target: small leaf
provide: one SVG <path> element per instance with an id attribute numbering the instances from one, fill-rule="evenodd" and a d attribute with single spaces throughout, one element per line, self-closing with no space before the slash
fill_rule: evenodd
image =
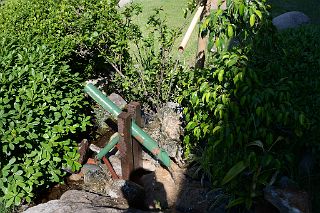
<path id="1" fill-rule="evenodd" d="M 21 202 L 21 197 L 17 195 L 15 198 L 15 205 L 18 206 Z"/>
<path id="2" fill-rule="evenodd" d="M 98 32 L 94 31 L 96 32 L 93 32 L 93 37 L 97 37 L 99 35 Z"/>
<path id="3" fill-rule="evenodd" d="M 255 12 L 258 16 L 260 19 L 261 20 L 262 19 L 262 15 L 261 11 L 257 10 L 255 10 Z"/>
<path id="4" fill-rule="evenodd" d="M 22 176 L 23 172 L 22 170 L 18 170 L 15 174 L 20 176 L 21 174 Z"/>
<path id="5" fill-rule="evenodd" d="M 196 123 L 192 121 L 188 123 L 186 127 L 187 130 L 189 130 L 193 129 L 196 125 Z"/>
<path id="6" fill-rule="evenodd" d="M 303 124 L 304 126 L 305 118 L 304 114 L 300 114 L 299 117 L 299 122 L 302 126 Z"/>
<path id="7" fill-rule="evenodd" d="M 9 199 L 6 203 L 5 207 L 7 208 L 11 207 L 14 201 L 14 197 L 13 197 Z"/>
<path id="8" fill-rule="evenodd" d="M 239 8 L 239 12 L 240 16 L 243 16 L 244 12 L 245 5 L 244 4 L 240 4 Z"/>
<path id="9" fill-rule="evenodd" d="M 250 25 L 251 27 L 254 26 L 256 17 L 255 14 L 252 14 L 250 17 Z"/>
<path id="10" fill-rule="evenodd" d="M 234 33 L 232 25 L 228 25 L 228 35 L 229 37 L 233 37 Z"/>
<path id="11" fill-rule="evenodd" d="M 225 70 L 221 70 L 218 75 L 218 79 L 221 83 L 223 81 L 224 71 Z"/>
<path id="12" fill-rule="evenodd" d="M 213 134 L 220 129 L 221 129 L 221 126 L 217 126 L 213 129 L 212 134 Z"/>
<path id="13" fill-rule="evenodd" d="M 259 147 L 264 151 L 265 151 L 263 143 L 259 140 L 255 140 L 257 141 L 250 142 L 247 146 L 255 146 Z"/>
<path id="14" fill-rule="evenodd" d="M 221 183 L 223 185 L 229 182 L 233 179 L 239 174 L 247 167 L 243 161 L 241 161 L 239 162 L 232 167 L 227 173 L 223 179 Z"/>
<path id="15" fill-rule="evenodd" d="M 10 159 L 8 165 L 11 165 L 16 162 L 16 158 L 14 157 Z"/>
<path id="16" fill-rule="evenodd" d="M 245 202 L 245 198 L 244 197 L 240 197 L 240 198 L 233 200 L 230 201 L 226 208 L 228 209 L 232 207 L 236 206 L 240 204 L 243 204 Z"/>

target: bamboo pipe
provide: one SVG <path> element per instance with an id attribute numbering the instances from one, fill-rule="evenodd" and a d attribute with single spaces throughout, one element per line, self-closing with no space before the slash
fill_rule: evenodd
<path id="1" fill-rule="evenodd" d="M 178 49 L 181 53 L 183 52 L 187 44 L 194 29 L 201 15 L 203 10 L 204 10 L 204 6 L 200 6 L 197 11 L 193 18 L 187 31 Z"/>
<path id="2" fill-rule="evenodd" d="M 131 128 L 131 133 L 133 137 L 149 151 L 160 160 L 160 162 L 168 168 L 170 168 L 171 162 L 170 158 L 165 150 L 159 147 L 156 141 L 155 141 L 136 124 L 135 121 L 132 121 Z M 118 115 L 123 111 L 117 106 L 107 97 L 92 84 L 90 83 L 89 83 L 85 86 L 84 91 L 92 98 L 101 106 L 117 119 Z M 113 139 L 113 142 L 116 143 L 117 139 L 116 135 Z M 104 150 L 107 151 L 107 148 Z"/>
<path id="3" fill-rule="evenodd" d="M 119 133 L 114 133 L 116 134 L 112 135 L 107 145 L 102 149 L 100 151 L 97 155 L 97 157 L 100 161 L 119 141 L 120 140 L 120 136 Z"/>

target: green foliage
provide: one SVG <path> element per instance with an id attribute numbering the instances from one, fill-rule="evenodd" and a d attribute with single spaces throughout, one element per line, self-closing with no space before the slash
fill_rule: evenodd
<path id="1" fill-rule="evenodd" d="M 88 77 L 103 71 L 112 66 L 123 66 L 126 62 L 123 58 L 127 52 L 127 39 L 134 34 L 134 28 L 131 24 L 130 17 L 136 8 L 128 8 L 122 15 L 117 11 L 117 0 L 79 0 L 50 0 L 46 1 L 30 0 L 7 0 L 0 8 L 0 129 L 1 144 L 0 149 L 0 202 L 7 206 L 18 205 L 22 202 L 30 202 L 36 189 L 46 187 L 53 183 L 60 182 L 65 173 L 62 169 L 78 170 L 81 165 L 77 161 L 79 157 L 76 141 L 80 139 L 80 133 L 86 130 L 90 122 L 90 117 L 86 116 L 89 106 L 88 102 L 84 99 L 82 82 Z"/>
<path id="2" fill-rule="evenodd" d="M 268 7 L 264 1 L 248 1 L 238 0 L 227 2 L 227 10 L 220 9 L 213 11 L 209 17 L 202 23 L 201 30 L 203 35 L 209 32 L 209 50 L 213 52 L 208 60 L 209 67 L 189 73 L 181 84 L 185 87 L 180 100 L 184 108 L 184 114 L 187 121 L 185 143 L 187 153 L 202 146 L 204 151 L 199 158 L 199 162 L 204 172 L 211 178 L 213 187 L 223 186 L 231 201 L 228 206 L 243 204 L 250 208 L 254 199 L 262 195 L 262 188 L 271 182 L 279 171 L 290 176 L 298 157 L 299 151 L 312 142 L 300 143 L 301 137 L 313 128 L 314 132 L 319 131 L 319 126 L 315 115 L 319 115 L 319 50 L 314 47 L 319 47 L 319 32 L 302 29 L 298 32 L 287 32 L 283 34 L 276 34 L 269 18 Z"/>
<path id="3" fill-rule="evenodd" d="M 27 1 L 25 0 L 9 0 L 2 6 L 1 13 L 0 27 L 1 31 L 5 31 L 7 35 L 18 36 L 21 44 L 32 42 L 44 43 L 49 47 L 55 49 L 58 54 L 55 56 L 70 63 L 72 69 L 81 74 L 90 75 L 100 72 L 104 72 L 111 71 L 110 64 L 117 66 L 124 66 L 128 50 L 127 40 L 133 35 L 135 30 L 131 22 L 131 14 L 136 10 L 129 7 L 121 15 L 118 11 L 116 0 L 107 1 L 93 0 L 88 1 L 82 0 L 78 1 L 74 0 L 63 0 L 57 1 L 51 0 L 43 2 L 36 0 Z"/>
<path id="4" fill-rule="evenodd" d="M 155 14 L 149 17 L 148 22 L 148 34 L 144 37 L 141 33 L 133 40 L 135 45 L 134 48 L 136 53 L 133 58 L 133 66 L 124 68 L 121 74 L 117 73 L 112 81 L 114 85 L 114 89 L 116 89 L 128 100 L 137 100 L 142 102 L 147 109 L 151 110 L 157 110 L 160 105 L 165 102 L 171 101 L 176 97 L 178 92 L 175 88 L 177 79 L 177 74 L 182 68 L 178 60 L 173 58 L 172 50 L 175 40 L 180 32 L 177 30 L 170 29 L 166 24 L 166 20 L 160 17 L 161 9 L 156 9 Z"/>
<path id="5" fill-rule="evenodd" d="M 2 39 L 0 46 L 1 69 L 0 78 L 0 129 L 1 143 L 0 166 L 1 170 L 0 177 L 0 186 L 4 195 L 1 200 L 6 202 L 6 206 L 19 205 L 24 197 L 28 203 L 33 195 L 33 191 L 36 187 L 54 182 L 59 182 L 62 175 L 61 168 L 68 167 L 74 170 L 79 169 L 78 157 L 75 141 L 71 140 L 71 135 L 85 129 L 90 120 L 80 110 L 88 104 L 84 102 L 78 75 L 70 75 L 70 68 L 55 57 L 52 51 L 44 46 L 37 46 L 26 48 L 16 46 L 6 39 Z"/>
<path id="6" fill-rule="evenodd" d="M 3 213 L 11 213 L 14 211 L 10 208 L 6 208 L 4 203 L 1 203 L 0 201 L 0 212 Z"/>

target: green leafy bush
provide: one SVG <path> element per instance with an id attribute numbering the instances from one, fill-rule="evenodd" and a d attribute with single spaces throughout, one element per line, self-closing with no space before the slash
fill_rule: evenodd
<path id="1" fill-rule="evenodd" d="M 319 126 L 315 115 L 319 115 L 319 52 L 315 47 L 319 46 L 319 32 L 302 29 L 299 33 L 293 32 L 279 34 L 275 32 L 268 15 L 268 7 L 264 0 L 246 1 L 228 1 L 227 10 L 217 9 L 202 23 L 201 30 L 203 34 L 209 33 L 209 50 L 213 51 L 208 61 L 209 67 L 188 74 L 181 85 L 185 85 L 180 101 L 185 108 L 184 112 L 187 123 L 185 142 L 187 153 L 200 148 L 203 152 L 198 162 L 203 170 L 210 178 L 214 187 L 223 187 L 230 198 L 229 207 L 236 205 L 243 204 L 250 208 L 254 199 L 261 196 L 262 188 L 272 183 L 279 172 L 288 175 L 293 175 L 292 168 L 297 167 L 299 153 L 309 142 L 302 142 L 302 135 L 308 133 L 309 129 L 319 130 Z"/>
<path id="2" fill-rule="evenodd" d="M 144 35 L 139 33 L 133 40 L 134 44 L 132 47 L 133 60 L 132 62 L 133 66 L 129 66 L 122 70 L 122 74 L 116 73 L 112 81 L 114 90 L 118 90 L 127 100 L 137 100 L 142 102 L 145 109 L 156 111 L 164 102 L 172 101 L 177 97 L 178 91 L 176 88 L 178 78 L 178 74 L 183 68 L 180 62 L 173 56 L 173 52 L 172 50 L 175 40 L 180 33 L 180 31 L 171 29 L 166 25 L 166 19 L 160 17 L 161 9 L 156 9 L 154 15 L 150 16 L 147 25 L 147 33 Z"/>
<path id="3" fill-rule="evenodd" d="M 1 145 L 0 154 L 0 202 L 4 202 L 6 206 L 17 205 L 24 201 L 30 202 L 36 190 L 60 181 L 65 173 L 60 169 L 64 168 L 75 170 L 79 169 L 77 146 L 76 141 L 80 139 L 80 133 L 86 130 L 90 122 L 90 118 L 86 114 L 89 108 L 89 104 L 84 98 L 81 83 L 89 77 L 101 73 L 109 73 L 110 67 L 125 66 L 127 49 L 127 40 L 134 32 L 130 17 L 135 8 L 129 8 L 123 12 L 124 16 L 117 11 L 117 0 L 79 0 L 50 0 L 46 1 L 30 0 L 6 0 L 0 8 L 0 132 Z"/>
<path id="4" fill-rule="evenodd" d="M 117 4 L 118 1 L 114 0 L 109 1 L 105 0 L 101 1 L 95 0 L 86 1 L 66 0 L 55 1 L 51 0 L 43 2 L 36 0 L 27 1 L 25 0 L 10 0 L 5 2 L 1 9 L 0 30 L 6 32 L 6 36 L 13 35 L 19 36 L 19 43 L 23 44 L 30 43 L 44 43 L 50 48 L 55 49 L 56 57 L 69 63 L 74 71 L 84 74 L 86 78 L 91 75 L 101 72 L 107 73 L 111 71 L 111 64 L 115 66 L 124 66 L 125 61 L 131 58 L 127 57 L 128 39 L 135 33 L 135 26 L 131 24 L 131 14 L 136 10 L 131 8 L 126 9 L 121 15 L 118 11 Z"/>
<path id="5" fill-rule="evenodd" d="M 75 75 L 70 75 L 70 68 L 56 59 L 51 50 L 43 46 L 36 46 L 29 48 L 22 48 L 18 46 L 8 45 L 8 40 L 2 39 L 1 44 L 0 56 L 2 63 L 0 77 L 0 115 L 1 151 L 0 159 L 1 163 L 1 178 L 0 185 L 4 195 L 2 199 L 6 200 L 9 207 L 14 202 L 17 206 L 23 197 L 29 203 L 34 189 L 38 186 L 61 181 L 62 167 L 69 167 L 73 170 L 77 170 L 80 165 L 76 162 L 78 157 L 75 141 L 71 139 L 71 135 L 85 129 L 89 122 L 88 118 L 81 112 L 82 107 L 87 105 L 81 93 L 81 85 L 77 84 L 80 78 Z"/>

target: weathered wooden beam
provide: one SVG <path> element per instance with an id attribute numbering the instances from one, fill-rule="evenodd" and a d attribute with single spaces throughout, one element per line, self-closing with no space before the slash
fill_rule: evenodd
<path id="1" fill-rule="evenodd" d="M 143 127 L 143 124 L 141 114 L 141 106 L 139 102 L 130 102 L 127 107 L 128 111 L 128 112 L 132 117 L 132 118 L 136 123 L 139 127 Z M 142 148 L 139 142 L 134 138 L 133 137 L 132 144 L 133 162 L 134 166 L 133 164 L 134 169 L 142 168 Z"/>
<path id="2" fill-rule="evenodd" d="M 202 37 L 201 32 L 199 32 L 198 43 L 198 48 L 197 52 L 195 68 L 202 68 L 204 67 L 205 59 L 205 52 L 207 45 L 208 37 L 208 33 L 206 36 Z M 203 0 L 202 4 L 204 7 L 204 9 L 200 17 L 200 22 L 204 22 L 202 21 L 210 14 L 211 6 L 214 0 Z"/>
<path id="3" fill-rule="evenodd" d="M 201 32 L 199 32 L 198 45 L 198 49 L 196 58 L 196 62 L 195 67 L 198 68 L 202 68 L 204 67 L 205 59 L 205 52 L 207 47 L 208 37 L 208 33 L 206 36 L 202 37 Z M 200 17 L 200 22 L 203 22 L 206 17 L 210 15 L 210 10 L 213 9 L 218 9 L 218 0 L 204 0 L 202 4 L 204 5 L 204 9 Z M 222 0 L 222 4 L 220 8 L 220 9 L 225 10 L 227 6 L 226 4 L 226 0 Z"/>
<path id="4" fill-rule="evenodd" d="M 181 53 L 184 51 L 187 44 L 196 25 L 197 24 L 200 17 L 204 8 L 204 6 L 200 6 L 194 16 L 191 22 L 185 35 L 184 36 L 182 41 L 178 49 Z"/>
<path id="5" fill-rule="evenodd" d="M 131 120 L 132 122 L 131 116 L 129 113 L 125 112 L 121 112 L 118 117 L 118 130 L 120 137 L 119 144 L 118 148 L 120 152 L 121 161 L 122 175 L 122 179 L 127 180 L 129 180 L 130 174 L 134 169 L 133 159 L 132 150 L 131 126 Z"/>

